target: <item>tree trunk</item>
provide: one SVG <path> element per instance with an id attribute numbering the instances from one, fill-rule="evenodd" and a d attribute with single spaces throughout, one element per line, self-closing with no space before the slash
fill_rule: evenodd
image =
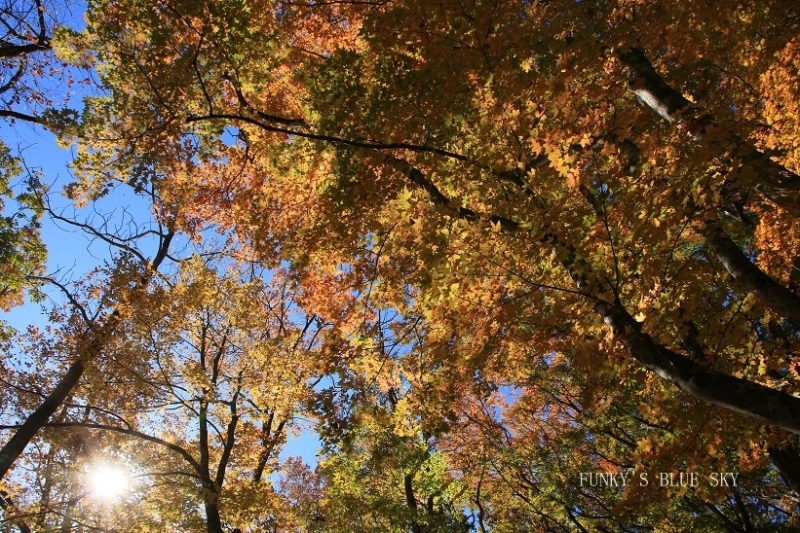
<path id="1" fill-rule="evenodd" d="M 696 398 L 740 413 L 765 423 L 783 428 L 793 433 L 800 434 L 800 398 L 750 381 L 709 370 L 692 360 L 656 343 L 651 337 L 640 330 L 640 325 L 625 311 L 618 306 L 603 301 L 595 304 L 595 311 L 602 316 L 605 322 L 630 355 L 647 368 Z"/>
<path id="2" fill-rule="evenodd" d="M 417 508 L 417 504 L 413 489 L 413 474 L 408 473 L 404 475 L 404 491 L 407 505 L 416 515 Z M 412 533 L 422 533 L 422 528 L 415 518 L 412 519 L 411 528 Z"/>
<path id="3" fill-rule="evenodd" d="M 206 519 L 207 533 L 223 533 L 223 529 L 222 527 L 218 504 L 217 505 L 218 498 L 217 493 L 211 494 L 204 494 L 204 507 L 206 515 Z M 205 491 L 210 491 L 206 487 Z"/>
<path id="4" fill-rule="evenodd" d="M 771 446 L 767 450 L 770 457 L 787 484 L 795 493 L 800 494 L 800 449 L 795 441 L 795 443 Z"/>
<path id="5" fill-rule="evenodd" d="M 690 102 L 666 83 L 656 71 L 641 49 L 633 48 L 619 55 L 621 61 L 628 69 L 630 90 L 654 111 L 671 124 L 677 123 L 679 127 L 695 137 L 702 146 L 723 159 L 732 161 L 732 180 L 730 192 L 735 192 L 743 187 L 750 187 L 796 217 L 800 217 L 800 176 L 774 161 L 767 155 L 759 151 L 750 143 L 733 132 L 716 124 L 712 117 Z M 719 146 L 725 147 L 725 154 L 719 154 Z M 705 135 L 706 131 L 714 130 L 715 135 Z M 715 137 L 713 146 L 710 137 Z"/>
<path id="6" fill-rule="evenodd" d="M 82 360 L 78 358 L 71 366 L 42 404 L 32 413 L 27 417 L 25 421 L 0 451 L 0 479 L 3 479 L 13 464 L 36 434 L 47 423 L 49 419 L 63 403 L 77 384 L 84 371 L 84 366 Z"/>
<path id="7" fill-rule="evenodd" d="M 705 238 L 705 247 L 718 259 L 738 284 L 761 300 L 762 304 L 772 309 L 795 325 L 800 327 L 800 298 L 790 290 L 777 282 L 752 263 L 745 255 L 737 244 L 733 242 L 716 221 L 708 220 L 698 226 L 699 231 Z"/>

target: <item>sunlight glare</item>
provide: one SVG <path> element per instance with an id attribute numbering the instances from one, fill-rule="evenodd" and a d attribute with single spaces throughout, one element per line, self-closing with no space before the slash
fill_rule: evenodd
<path id="1" fill-rule="evenodd" d="M 90 479 L 91 491 L 94 496 L 103 499 L 110 499 L 119 496 L 127 490 L 129 482 L 127 474 L 122 470 L 105 465 L 101 465 L 94 468 L 90 473 Z"/>

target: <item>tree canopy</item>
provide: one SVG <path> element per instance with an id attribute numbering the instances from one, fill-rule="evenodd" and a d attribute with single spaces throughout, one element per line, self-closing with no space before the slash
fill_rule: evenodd
<path id="1" fill-rule="evenodd" d="M 10 346 L 36 346 L 38 372 L 23 373 L 11 364 L 4 382 L 10 443 L 25 426 L 30 434 L 8 461 L 6 516 L 18 529 L 46 527 L 196 531 L 742 531 L 794 531 L 800 484 L 800 159 L 799 8 L 795 1 L 738 2 L 492 1 L 161 1 L 88 2 L 85 30 L 31 34 L 23 49 L 55 48 L 61 62 L 95 70 L 102 91 L 86 96 L 81 113 L 62 112 L 45 124 L 75 149 L 74 180 L 63 191 L 78 206 L 93 205 L 121 183 L 151 200 L 159 247 L 152 260 L 118 235 L 114 260 L 90 280 L 58 285 L 70 296 L 66 309 L 53 310 L 52 330 L 22 333 Z M 84 506 L 80 482 L 51 473 L 79 469 L 89 455 L 111 451 L 139 470 L 142 484 L 125 497 L 136 519 Z M 322 441 L 316 469 L 275 454 L 299 420 Z M 34 427 L 29 422 L 68 374 L 71 363 L 82 371 Z M 97 440 L 91 453 L 74 442 L 90 435 Z"/>

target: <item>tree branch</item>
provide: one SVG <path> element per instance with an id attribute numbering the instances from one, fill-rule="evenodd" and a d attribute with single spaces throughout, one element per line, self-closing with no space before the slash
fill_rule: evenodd
<path id="1" fill-rule="evenodd" d="M 22 45 L 12 45 L 8 43 L 4 43 L 0 44 L 0 58 L 18 57 L 36 52 L 50 50 L 51 48 L 49 41 L 44 42 L 46 43 L 39 42 Z"/>
<path id="2" fill-rule="evenodd" d="M 466 156 L 438 148 L 406 143 L 384 143 L 372 141 L 357 141 L 330 135 L 313 133 L 297 130 L 289 129 L 285 127 L 275 126 L 247 116 L 222 113 L 214 113 L 201 116 L 190 116 L 185 120 L 190 123 L 197 122 L 222 120 L 246 123 L 267 131 L 336 144 L 361 148 L 383 150 L 406 150 L 419 153 L 431 153 L 462 161 L 469 160 Z"/>
<path id="3" fill-rule="evenodd" d="M 221 488 L 223 484 L 226 471 L 235 442 L 235 433 L 239 417 L 236 408 L 238 397 L 241 391 L 237 389 L 232 399 L 230 408 L 231 418 L 227 426 L 227 432 L 222 454 L 218 464 L 215 482 L 216 486 Z"/>
<path id="4" fill-rule="evenodd" d="M 201 470 L 200 465 L 191 455 L 190 453 L 178 445 L 133 429 L 87 422 L 48 422 L 43 426 L 52 428 L 71 427 L 79 427 L 89 429 L 93 429 L 115 433 L 153 443 L 166 448 L 182 456 L 192 467 L 199 475 Z M 0 429 L 15 429 L 22 426 L 8 425 L 3 425 Z"/>
<path id="5" fill-rule="evenodd" d="M 0 110 L 0 117 L 6 117 L 21 120 L 28 122 L 39 124 L 44 124 L 45 122 L 39 117 L 18 112 L 10 110 Z"/>

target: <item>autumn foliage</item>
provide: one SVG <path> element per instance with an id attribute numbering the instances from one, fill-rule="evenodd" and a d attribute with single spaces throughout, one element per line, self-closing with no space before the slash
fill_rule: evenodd
<path id="1" fill-rule="evenodd" d="M 81 206 L 98 201 L 120 182 L 151 196 L 155 221 L 169 233 L 158 276 L 148 261 L 125 286 L 135 304 L 86 296 L 114 319 L 114 331 L 100 339 L 70 402 L 36 437 L 37 456 L 22 456 L 23 464 L 79 464 L 82 456 L 68 444 L 77 431 L 156 446 L 148 457 L 116 443 L 132 461 L 141 461 L 151 492 L 128 501 L 143 510 L 126 528 L 223 531 L 792 531 L 800 486 L 800 238 L 799 7 L 792 1 L 761 2 L 371 1 L 117 1 L 88 3 L 85 31 L 65 33 L 55 45 L 62 60 L 94 65 L 104 92 L 86 98 L 80 120 L 59 124 L 60 138 L 77 152 L 67 196 Z M 316 432 L 321 442 L 316 469 L 277 456 L 290 428 Z M 21 517 L 26 504 L 47 524 L 64 509 L 15 485 L 21 503 L 6 514 Z M 71 512 L 73 527 L 120 527 L 88 513 Z M 658 474 L 696 473 L 699 485 L 659 485 Z M 58 342 L 47 350 L 55 374 L 71 359 Z M 580 483 L 589 472 L 627 480 L 621 485 Z M 93 294 L 113 293 L 118 274 L 108 274 Z M 34 398 L 22 394 L 15 421 L 35 408 Z M 73 335 L 66 310 L 51 335 Z M 736 485 L 710 484 L 720 472 L 735 475 Z M 31 332 L 28 343 L 51 342 Z"/>

